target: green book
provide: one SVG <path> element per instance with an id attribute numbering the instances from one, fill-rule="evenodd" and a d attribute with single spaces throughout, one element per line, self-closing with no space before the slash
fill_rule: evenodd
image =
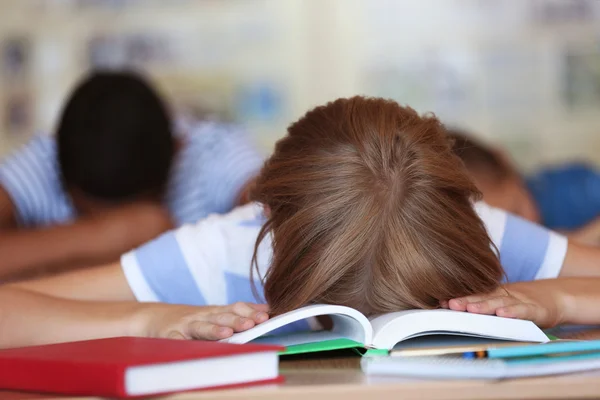
<path id="1" fill-rule="evenodd" d="M 403 342 L 417 338 L 429 339 L 434 338 L 449 338 L 444 340 L 434 339 L 432 345 L 439 345 L 450 338 L 467 339 L 476 339 L 539 343 L 549 341 L 548 337 L 533 322 L 527 321 L 439 309 L 433 310 L 411 310 L 385 314 L 369 318 L 353 308 L 335 305 L 310 305 L 273 318 L 249 330 L 235 334 L 223 342 L 242 344 L 250 342 L 275 344 L 286 346 L 286 355 L 355 348 L 368 349 L 370 354 L 377 353 L 385 353 Z M 313 320 L 312 326 L 316 326 L 315 318 L 320 316 L 329 316 L 333 322 L 333 328 L 329 330 L 314 330 L 283 335 L 272 335 L 275 330 L 301 320 Z"/>

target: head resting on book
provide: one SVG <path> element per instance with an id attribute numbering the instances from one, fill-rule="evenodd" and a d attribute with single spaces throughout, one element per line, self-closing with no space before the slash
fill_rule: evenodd
<path id="1" fill-rule="evenodd" d="M 460 160 L 452 153 L 450 141 L 442 124 L 432 115 L 420 116 L 412 109 L 386 99 L 358 97 L 339 99 L 311 110 L 288 128 L 288 134 L 277 143 L 273 154 L 266 162 L 256 183 L 253 197 L 271 210 L 256 245 L 268 234 L 272 235 L 274 253 L 270 267 L 264 278 L 265 296 L 275 315 L 309 304 L 320 303 L 347 305 L 369 315 L 415 308 L 436 308 L 441 300 L 490 291 L 498 285 L 502 275 L 502 270 L 484 226 L 471 205 L 479 194 Z"/>

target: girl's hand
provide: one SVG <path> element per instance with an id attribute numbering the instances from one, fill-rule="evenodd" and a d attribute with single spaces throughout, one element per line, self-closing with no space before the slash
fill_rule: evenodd
<path id="1" fill-rule="evenodd" d="M 466 311 L 479 314 L 496 315 L 500 317 L 524 319 L 532 321 L 537 325 L 543 328 L 551 327 L 566 322 L 567 315 L 569 315 L 567 297 L 561 285 L 562 279 L 549 279 L 537 281 L 516 283 L 506 285 L 489 294 L 473 295 L 441 302 L 441 307 L 459 311 Z"/>
<path id="2" fill-rule="evenodd" d="M 151 303 L 144 304 L 136 325 L 135 331 L 142 334 L 137 336 L 178 339 L 220 340 L 232 336 L 234 332 L 239 332 L 247 330 L 269 319 L 268 313 L 269 309 L 268 305 L 238 302 L 234 304 L 225 306 L 191 306 Z"/>

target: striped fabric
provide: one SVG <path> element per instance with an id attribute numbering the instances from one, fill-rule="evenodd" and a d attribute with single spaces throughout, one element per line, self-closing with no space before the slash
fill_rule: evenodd
<path id="1" fill-rule="evenodd" d="M 482 202 L 475 204 L 475 209 L 484 223 L 493 242 L 499 251 L 500 261 L 506 273 L 508 282 L 526 281 L 551 278 L 557 277 L 561 269 L 567 250 L 568 242 L 567 238 L 553 231 L 496 208 L 491 207 Z"/>
<path id="2" fill-rule="evenodd" d="M 226 215 L 212 215 L 193 225 L 186 225 L 163 236 L 123 256 L 120 262 L 130 287 L 139 301 L 157 301 L 182 304 L 203 305 L 222 305 L 238 301 L 263 302 L 260 282 L 253 282 L 259 293 L 258 299 L 253 296 L 250 275 L 250 266 L 256 238 L 264 220 L 261 207 L 255 203 L 236 209 Z M 567 239 L 544 228 L 479 202 L 475 208 L 485 224 L 494 243 L 499 250 L 499 256 L 509 282 L 557 277 L 560 271 L 567 251 Z M 265 275 L 272 253 L 270 240 L 266 239 L 259 248 L 258 259 L 260 277 Z"/>
<path id="3" fill-rule="evenodd" d="M 244 131 L 233 125 L 220 124 L 215 122 L 203 122 L 190 125 L 185 135 L 181 136 L 184 145 L 176 158 L 166 199 L 167 205 L 178 225 L 195 222 L 211 213 L 222 213 L 231 210 L 235 205 L 237 195 L 248 180 L 257 173 L 264 161 L 250 142 Z M 11 196 L 17 212 L 17 220 L 23 226 L 32 227 L 67 223 L 75 218 L 75 211 L 72 204 L 62 188 L 56 156 L 56 144 L 51 136 L 36 136 L 25 146 L 2 162 L 0 166 L 0 183 Z"/>
<path id="4" fill-rule="evenodd" d="M 4 160 L 0 166 L 0 183 L 11 197 L 15 207 L 17 221 L 24 226 L 45 226 L 55 223 L 68 223 L 74 218 L 74 210 L 70 201 L 62 189 L 56 161 L 56 145 L 52 138 L 45 136 L 36 136 L 24 147 Z"/>

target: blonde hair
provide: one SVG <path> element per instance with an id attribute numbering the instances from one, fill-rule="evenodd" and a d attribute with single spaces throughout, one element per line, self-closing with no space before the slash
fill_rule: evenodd
<path id="1" fill-rule="evenodd" d="M 355 97 L 348 99 L 341 99 L 313 109 L 288 128 L 288 134 L 276 144 L 275 152 L 266 162 L 257 180 L 253 197 L 271 210 L 258 238 L 253 263 L 257 267 L 256 250 L 267 234 L 272 233 L 273 256 L 271 265 L 263 279 L 266 298 L 274 315 L 286 312 L 304 305 L 318 303 L 339 304 L 353 307 L 369 315 L 406 309 L 437 307 L 440 300 L 489 291 L 496 288 L 502 276 L 502 269 L 484 225 L 473 209 L 472 202 L 479 194 L 458 158 L 453 153 L 443 125 L 433 116 L 419 116 L 414 110 L 383 99 Z"/>

